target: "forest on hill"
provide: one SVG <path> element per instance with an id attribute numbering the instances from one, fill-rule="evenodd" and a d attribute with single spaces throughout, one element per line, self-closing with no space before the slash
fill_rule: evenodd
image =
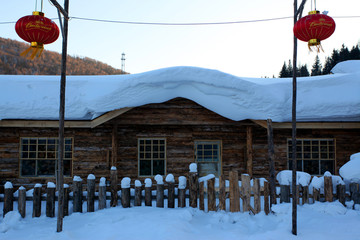
<path id="1" fill-rule="evenodd" d="M 29 44 L 24 43 L 14 40 L 2 38 L 0 36 L 0 74 L 25 75 L 60 75 L 61 69 L 61 54 L 51 51 L 44 50 L 40 58 L 35 58 L 33 61 L 23 57 L 19 54 L 28 48 Z M 90 58 L 84 57 L 85 58 L 68 56 L 67 61 L 67 75 L 108 75 L 123 74 L 123 72 L 119 69 L 114 68 L 104 63 Z"/>
<path id="2" fill-rule="evenodd" d="M 338 50 L 334 48 L 331 56 L 326 57 L 325 62 L 323 66 L 317 54 L 314 61 L 314 63 L 312 66 L 311 71 L 309 71 L 307 65 L 302 65 L 297 67 L 296 71 L 298 77 L 314 76 L 330 74 L 332 69 L 337 63 L 348 60 L 360 60 L 360 50 L 359 45 L 353 46 L 350 51 L 343 43 L 342 48 Z M 285 61 L 279 74 L 279 78 L 292 77 L 293 75 L 293 65 L 290 59 L 287 66 Z"/>

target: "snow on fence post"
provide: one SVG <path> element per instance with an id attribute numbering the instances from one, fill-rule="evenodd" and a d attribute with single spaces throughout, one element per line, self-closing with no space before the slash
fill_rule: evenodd
<path id="1" fill-rule="evenodd" d="M 208 180 L 207 182 L 207 186 L 208 202 L 208 211 L 216 211 L 216 206 L 215 189 L 215 175 L 214 177 Z"/>
<path id="2" fill-rule="evenodd" d="M 33 192 L 33 210 L 32 217 L 40 217 L 41 215 L 41 193 L 42 185 L 40 184 L 35 184 Z"/>
<path id="3" fill-rule="evenodd" d="M 130 185 L 131 179 L 128 177 L 124 177 L 121 181 L 121 201 L 123 208 L 129 208 L 130 206 Z"/>
<path id="4" fill-rule="evenodd" d="M 145 181 L 145 206 L 152 206 L 152 182 L 150 178 L 146 178 Z"/>
<path id="5" fill-rule="evenodd" d="M 89 174 L 87 178 L 87 212 L 94 212 L 95 210 L 95 175 L 91 174 Z"/>
<path id="6" fill-rule="evenodd" d="M 229 172 L 229 189 L 230 207 L 230 212 L 239 212 L 240 210 L 240 197 L 239 184 L 239 180 L 238 171 L 234 170 Z"/>
<path id="7" fill-rule="evenodd" d="M 264 211 L 267 216 L 270 212 L 269 195 L 270 190 L 269 187 L 269 183 L 268 181 L 264 181 L 264 192 L 263 190 L 264 194 Z"/>
<path id="8" fill-rule="evenodd" d="M 49 182 L 47 183 L 46 196 L 46 216 L 49 217 L 55 217 L 55 189 L 56 187 L 54 183 L 53 182 Z"/>
<path id="9" fill-rule="evenodd" d="M 11 182 L 6 182 L 4 188 L 4 201 L 3 212 L 3 216 L 4 218 L 7 212 L 13 211 L 13 186 Z"/>
<path id="10" fill-rule="evenodd" d="M 223 173 L 219 178 L 219 209 L 225 211 L 226 209 L 226 194 L 225 177 Z"/>
<path id="11" fill-rule="evenodd" d="M 141 181 L 137 180 L 135 182 L 135 195 L 134 206 L 141 206 L 142 200 L 142 193 L 141 195 L 142 190 L 142 186 Z"/>
<path id="12" fill-rule="evenodd" d="M 328 202 L 332 202 L 333 200 L 333 186 L 331 174 L 330 176 L 326 175 L 324 175 L 324 189 L 325 201 Z"/>
<path id="13" fill-rule="evenodd" d="M 250 211 L 250 201 L 251 191 L 250 180 L 250 176 L 247 174 L 241 174 L 241 188 L 243 204 L 243 212 L 247 212 Z"/>
<path id="14" fill-rule="evenodd" d="M 204 195 L 204 181 L 201 181 L 199 184 L 199 210 L 205 211 L 203 210 L 205 210 Z"/>
<path id="15" fill-rule="evenodd" d="M 345 185 L 343 184 L 338 184 L 336 187 L 337 197 L 340 203 L 342 203 L 345 207 Z"/>
<path id="16" fill-rule="evenodd" d="M 260 179 L 256 178 L 255 180 L 254 178 L 253 185 L 254 201 L 254 214 L 256 214 L 260 212 L 261 211 L 261 207 L 260 190 Z"/>
<path id="17" fill-rule="evenodd" d="M 186 191 L 186 181 L 187 181 L 186 177 L 182 176 L 179 176 L 178 181 L 179 179 L 178 192 L 178 207 L 182 208 L 186 207 L 185 195 Z"/>
<path id="18" fill-rule="evenodd" d="M 110 207 L 116 207 L 118 204 L 118 197 L 117 193 L 118 189 L 118 183 L 117 168 L 114 166 L 112 166 L 110 172 L 110 180 L 111 196 Z"/>
<path id="19" fill-rule="evenodd" d="M 18 210 L 22 218 L 25 218 L 26 214 L 26 190 L 22 185 L 18 190 L 19 194 L 18 201 Z"/>
<path id="20" fill-rule="evenodd" d="M 197 204 L 198 188 L 199 185 L 198 180 L 197 166 L 196 163 L 191 163 L 189 166 L 190 171 L 189 176 L 189 197 L 190 207 L 195 208 L 197 208 Z"/>
<path id="21" fill-rule="evenodd" d="M 83 196 L 82 187 L 82 179 L 78 176 L 74 176 L 73 181 L 73 212 L 82 212 L 82 200 Z"/>
<path id="22" fill-rule="evenodd" d="M 106 179 L 105 177 L 101 177 L 100 179 L 99 188 L 99 201 L 98 206 L 99 210 L 106 208 Z"/>
<path id="23" fill-rule="evenodd" d="M 159 174 L 155 176 L 155 179 L 157 183 L 156 194 L 156 207 L 164 208 L 164 186 L 163 177 Z"/>
<path id="24" fill-rule="evenodd" d="M 69 214 L 69 186 L 68 184 L 64 184 L 63 186 L 64 194 L 64 201 L 63 216 L 68 216 Z"/>
<path id="25" fill-rule="evenodd" d="M 165 181 L 167 182 L 168 186 L 168 208 L 174 208 L 175 206 L 175 184 L 174 186 L 175 180 L 173 174 L 168 174 L 166 177 Z"/>

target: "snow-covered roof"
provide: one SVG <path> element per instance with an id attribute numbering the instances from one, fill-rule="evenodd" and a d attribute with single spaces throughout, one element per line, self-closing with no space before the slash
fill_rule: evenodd
<path id="1" fill-rule="evenodd" d="M 127 107 L 136 107 L 151 103 L 161 103 L 177 97 L 187 98 L 227 118 L 237 121 L 247 119 L 262 120 L 270 118 L 277 122 L 291 122 L 292 78 L 248 78 L 238 77 L 215 70 L 192 67 L 172 67 L 138 74 L 97 76 L 68 76 L 66 86 L 66 110 L 65 119 L 70 120 L 91 120 L 107 112 Z M 360 121 L 360 61 L 353 61 L 341 62 L 335 66 L 331 75 L 312 77 L 298 78 L 298 92 L 297 117 L 299 121 Z M 0 119 L 58 120 L 59 112 L 59 96 L 60 76 L 0 75 Z"/>

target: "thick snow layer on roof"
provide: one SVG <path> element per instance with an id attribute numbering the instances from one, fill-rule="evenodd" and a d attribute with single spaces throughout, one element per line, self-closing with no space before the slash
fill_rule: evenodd
<path id="1" fill-rule="evenodd" d="M 172 67 L 138 74 L 103 76 L 68 76 L 66 87 L 66 111 L 65 116 L 67 120 L 90 120 L 110 111 L 127 107 L 135 107 L 151 103 L 161 103 L 177 97 L 183 97 L 194 101 L 208 109 L 232 120 L 257 119 L 266 119 L 270 118 L 274 121 L 283 122 L 291 120 L 292 78 L 278 79 L 269 79 L 241 78 L 218 71 L 193 67 Z M 360 121 L 360 61 L 348 61 L 339 64 L 333 69 L 334 74 L 316 77 L 298 78 L 298 94 L 297 115 L 298 121 Z M 59 94 L 60 76 L 0 75 L 0 119 L 10 119 L 57 120 L 59 113 Z"/>

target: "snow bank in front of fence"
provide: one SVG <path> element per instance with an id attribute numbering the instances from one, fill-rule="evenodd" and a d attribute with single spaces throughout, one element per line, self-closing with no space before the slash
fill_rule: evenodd
<path id="1" fill-rule="evenodd" d="M 309 191 L 312 195 L 313 191 L 313 189 L 317 189 L 321 191 L 319 192 L 322 193 L 324 192 L 324 178 L 325 176 L 332 177 L 333 191 L 334 192 L 336 192 L 336 186 L 339 185 L 346 185 L 340 176 L 333 175 L 329 172 L 328 171 L 323 174 L 325 175 L 320 177 L 314 176 L 313 177 L 309 186 Z"/>
<path id="2" fill-rule="evenodd" d="M 292 170 L 283 170 L 277 174 L 276 179 L 279 183 L 281 185 L 290 185 L 291 187 L 292 179 Z M 310 174 L 304 172 L 298 171 L 297 170 L 296 177 L 296 184 L 299 185 L 299 184 L 302 186 L 308 186 L 310 182 L 311 176 Z"/>
<path id="3" fill-rule="evenodd" d="M 350 156 L 350 161 L 348 162 L 340 168 L 339 172 L 342 177 L 346 180 L 350 182 L 355 182 L 360 183 L 360 152 Z"/>

